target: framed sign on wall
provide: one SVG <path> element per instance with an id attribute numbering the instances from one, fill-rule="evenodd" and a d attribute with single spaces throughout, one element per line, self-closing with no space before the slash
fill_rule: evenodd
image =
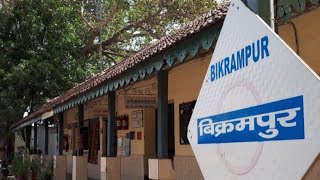
<path id="1" fill-rule="evenodd" d="M 131 117 L 131 122 L 132 128 L 139 128 L 143 127 L 143 110 L 136 110 L 138 111 L 133 111 Z"/>

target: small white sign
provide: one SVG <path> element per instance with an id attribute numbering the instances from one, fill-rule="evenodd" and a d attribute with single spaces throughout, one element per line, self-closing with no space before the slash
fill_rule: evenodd
<path id="1" fill-rule="evenodd" d="M 234 0 L 231 4 L 223 26 L 211 61 L 202 86 L 188 129 L 188 138 L 205 179 L 301 179 L 319 154 L 320 144 L 320 89 L 319 77 L 278 37 L 260 18 L 251 11 L 239 0 Z"/>
<path id="2" fill-rule="evenodd" d="M 156 108 L 157 106 L 157 104 L 156 97 L 148 96 L 126 96 L 125 99 L 125 106 L 127 109 L 134 108 Z"/>
<path id="3" fill-rule="evenodd" d="M 131 117 L 131 124 L 132 128 L 139 128 L 143 127 L 143 110 L 136 110 L 138 111 L 133 111 Z"/>

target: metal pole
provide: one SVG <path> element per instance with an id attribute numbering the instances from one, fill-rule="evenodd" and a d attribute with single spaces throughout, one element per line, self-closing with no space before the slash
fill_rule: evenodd
<path id="1" fill-rule="evenodd" d="M 106 156 L 109 157 L 115 157 L 116 155 L 116 138 L 115 119 L 116 115 L 115 106 L 115 92 L 113 91 L 108 93 L 108 113 L 107 126 L 107 130 L 106 145 L 107 143 L 106 152 Z"/>
<path id="2" fill-rule="evenodd" d="M 100 26 L 99 29 L 99 55 L 100 71 L 104 70 L 103 69 L 102 58 L 102 49 L 103 51 L 102 46 L 102 20 L 101 22 L 102 14 L 102 7 L 101 0 L 96 0 L 96 16 L 99 21 L 100 24 L 98 25 Z"/>
<path id="3" fill-rule="evenodd" d="M 158 72 L 158 99 L 157 128 L 157 158 L 161 159 L 164 158 L 168 158 L 168 72 L 162 70 Z"/>

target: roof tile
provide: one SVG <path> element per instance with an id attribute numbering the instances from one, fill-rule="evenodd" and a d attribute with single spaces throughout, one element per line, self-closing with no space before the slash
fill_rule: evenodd
<path id="1" fill-rule="evenodd" d="M 124 60 L 105 70 L 93 77 L 89 78 L 85 81 L 79 84 L 65 93 L 51 100 L 45 104 L 28 116 L 15 124 L 12 126 L 16 127 L 24 122 L 25 122 L 50 110 L 54 107 L 63 103 L 75 97 L 80 94 L 85 92 L 99 85 L 107 80 L 112 78 L 126 71 L 140 63 L 147 60 L 151 57 L 173 46 L 179 42 L 196 33 L 223 20 L 226 14 L 230 2 L 226 1 L 220 4 L 217 8 L 206 13 L 200 16 L 193 21 L 190 22 L 181 26 L 181 28 L 175 31 L 170 33 L 162 38 Z"/>

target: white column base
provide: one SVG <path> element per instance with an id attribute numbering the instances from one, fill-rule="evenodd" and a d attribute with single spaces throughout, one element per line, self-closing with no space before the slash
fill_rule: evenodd
<path id="1" fill-rule="evenodd" d="M 175 172 L 174 171 L 172 167 L 172 164 L 171 159 L 150 159 L 148 160 L 149 168 L 149 179 L 162 180 L 175 180 L 176 178 Z"/>
<path id="2" fill-rule="evenodd" d="M 120 157 L 107 157 L 106 160 L 106 170 L 107 168 L 106 179 L 109 180 L 120 180 L 121 178 L 121 166 Z"/>
<path id="3" fill-rule="evenodd" d="M 54 158 L 54 179 L 57 180 L 66 180 L 67 168 L 67 157 L 65 156 L 55 155 Z"/>
<path id="4" fill-rule="evenodd" d="M 87 180 L 88 178 L 88 171 L 87 173 L 88 166 L 87 157 L 81 156 L 73 156 L 73 161 L 72 176 L 72 180 Z"/>
<path id="5" fill-rule="evenodd" d="M 101 161 L 100 172 L 100 180 L 107 180 L 107 158 L 105 157 L 101 157 Z"/>

